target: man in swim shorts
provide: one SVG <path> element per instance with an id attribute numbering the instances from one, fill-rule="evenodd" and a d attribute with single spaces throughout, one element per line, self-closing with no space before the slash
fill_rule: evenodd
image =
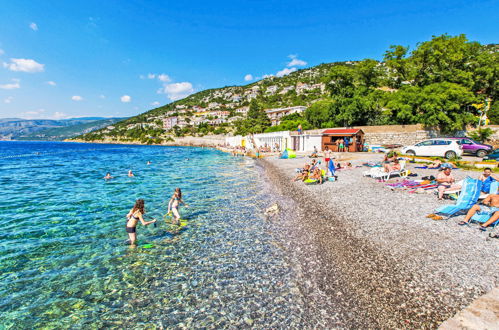
<path id="1" fill-rule="evenodd" d="M 469 210 L 464 220 L 459 223 L 459 225 L 465 225 L 469 224 L 470 220 L 475 213 L 490 215 L 490 219 L 479 227 L 480 230 L 485 231 L 487 227 L 499 219 L 499 194 L 491 194 L 482 201 L 484 205 L 480 205 L 476 204 Z"/>

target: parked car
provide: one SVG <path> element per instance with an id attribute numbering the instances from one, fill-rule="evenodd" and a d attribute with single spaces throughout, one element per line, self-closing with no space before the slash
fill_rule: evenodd
<path id="1" fill-rule="evenodd" d="M 462 146 L 463 152 L 465 154 L 469 154 L 474 155 L 478 157 L 483 157 L 487 155 L 489 153 L 493 151 L 493 147 L 490 145 L 484 144 L 476 141 L 470 138 L 465 137 L 465 138 L 460 137 L 462 138 L 454 137 L 456 138 L 450 138 L 448 139 L 456 140 L 458 144 Z"/>
<path id="2" fill-rule="evenodd" d="M 483 160 L 499 160 L 499 149 L 495 149 L 497 150 L 494 150 L 490 153 L 484 157 L 483 156 Z"/>
<path id="3" fill-rule="evenodd" d="M 433 156 L 444 157 L 448 159 L 457 157 L 462 156 L 463 152 L 462 146 L 458 144 L 456 140 L 451 139 L 447 138 L 438 138 L 434 139 L 431 139 L 420 142 L 414 145 L 405 147 L 401 149 L 402 153 L 409 155 L 426 156 Z"/>

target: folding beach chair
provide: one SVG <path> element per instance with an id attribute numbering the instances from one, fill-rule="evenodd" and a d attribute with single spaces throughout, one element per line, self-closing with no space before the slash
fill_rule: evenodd
<path id="1" fill-rule="evenodd" d="M 497 194 L 498 192 L 499 187 L 499 183 L 498 181 L 494 181 L 490 184 L 490 188 L 488 193 L 484 193 L 482 192 L 479 198 L 479 200 L 484 199 L 489 195 L 492 194 Z"/>
<path id="2" fill-rule="evenodd" d="M 470 218 L 470 223 L 474 222 L 482 224 L 488 221 L 491 217 L 491 215 L 487 214 L 480 214 L 479 212 L 472 216 L 471 220 Z M 493 228 L 499 224 L 499 219 L 496 221 L 487 227 L 489 227 Z"/>
<path id="3" fill-rule="evenodd" d="M 476 203 L 481 192 L 482 181 L 468 177 L 464 179 L 460 194 L 454 205 L 445 205 L 440 207 L 435 210 L 435 214 L 439 214 L 445 216 L 449 218 L 465 212 L 468 210 Z"/>

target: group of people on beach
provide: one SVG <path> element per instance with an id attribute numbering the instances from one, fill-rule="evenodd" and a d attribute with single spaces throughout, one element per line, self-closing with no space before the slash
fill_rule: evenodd
<path id="1" fill-rule="evenodd" d="M 128 234 L 131 245 L 135 245 L 137 240 L 136 233 L 136 228 L 139 221 L 142 225 L 146 226 L 157 222 L 156 218 L 150 221 L 144 221 L 144 215 L 146 214 L 145 207 L 145 201 L 142 199 L 137 199 L 133 207 L 126 216 L 126 222 L 125 229 Z M 168 210 L 167 215 L 172 215 L 172 224 L 175 225 L 180 226 L 180 222 L 181 216 L 179 210 L 182 203 L 185 207 L 189 207 L 189 205 L 183 201 L 182 196 L 181 188 L 176 188 L 168 203 Z"/>

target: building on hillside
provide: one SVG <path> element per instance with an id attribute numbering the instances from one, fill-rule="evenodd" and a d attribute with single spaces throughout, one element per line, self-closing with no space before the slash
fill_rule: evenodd
<path id="1" fill-rule="evenodd" d="M 236 113 L 240 114 L 241 115 L 246 115 L 249 110 L 249 106 L 243 106 L 245 107 L 241 107 L 236 109 Z"/>
<path id="2" fill-rule="evenodd" d="M 249 93 L 246 97 L 247 100 L 249 101 L 253 99 L 256 99 L 258 95 L 255 93 Z"/>
<path id="3" fill-rule="evenodd" d="M 232 92 L 227 92 L 224 94 L 224 98 L 226 99 L 230 99 L 232 95 Z"/>
<path id="4" fill-rule="evenodd" d="M 223 123 L 226 123 L 227 121 L 226 119 L 222 118 L 216 118 L 209 121 L 210 126 L 211 125 L 219 125 Z"/>
<path id="5" fill-rule="evenodd" d="M 270 119 L 272 123 L 272 127 L 280 124 L 280 119 L 284 116 L 289 115 L 295 113 L 302 113 L 306 110 L 306 106 L 295 106 L 293 107 L 282 108 L 270 109 L 266 109 L 265 111 Z"/>
<path id="6" fill-rule="evenodd" d="M 218 116 L 220 118 L 225 118 L 229 116 L 230 114 L 230 112 L 228 111 L 224 111 L 221 110 L 217 111 L 212 111 L 211 114 L 213 116 Z"/>
<path id="7" fill-rule="evenodd" d="M 278 86 L 277 85 L 273 85 L 268 87 L 267 88 L 265 92 L 265 94 L 269 94 L 272 95 L 276 93 L 278 89 Z"/>
<path id="8" fill-rule="evenodd" d="M 239 116 L 234 116 L 229 118 L 228 117 L 227 122 L 232 123 L 236 121 L 244 119 L 243 117 Z"/>
<path id="9" fill-rule="evenodd" d="M 164 119 L 163 120 L 163 128 L 166 130 L 171 130 L 176 124 L 177 126 L 178 121 L 178 117 L 169 117 Z"/>
<path id="10" fill-rule="evenodd" d="M 241 95 L 233 95 L 231 99 L 232 102 L 240 102 L 242 98 Z"/>
<path id="11" fill-rule="evenodd" d="M 287 86 L 283 88 L 278 94 L 282 95 L 288 93 L 290 91 L 295 89 L 294 86 Z"/>
<path id="12" fill-rule="evenodd" d="M 186 105 L 177 104 L 175 107 L 177 109 L 185 109 L 186 107 Z"/>
<path id="13" fill-rule="evenodd" d="M 211 109 L 219 107 L 220 105 L 222 105 L 217 102 L 210 102 L 208 105 L 208 109 Z"/>
<path id="14" fill-rule="evenodd" d="M 203 112 L 205 109 L 199 106 L 193 106 L 192 109 L 196 112 Z"/>

